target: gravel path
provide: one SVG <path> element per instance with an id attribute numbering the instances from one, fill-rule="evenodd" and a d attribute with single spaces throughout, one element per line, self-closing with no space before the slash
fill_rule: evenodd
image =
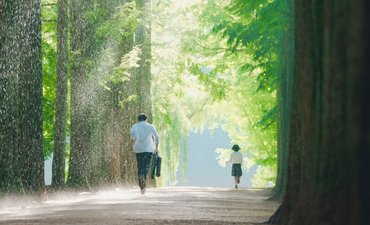
<path id="1" fill-rule="evenodd" d="M 268 197 L 268 191 L 263 189 L 241 189 L 237 190 L 222 188 L 184 187 L 166 187 L 168 188 L 148 189 L 146 196 L 141 196 L 138 189 L 119 188 L 94 192 L 66 193 L 57 193 L 49 195 L 48 200 L 43 202 L 36 201 L 30 198 L 24 199 L 13 197 L 4 198 L 0 200 L 0 225 L 70 225 L 74 224 L 87 225 L 141 225 L 145 224 L 154 225 L 177 225 L 200 224 L 218 225 L 239 224 L 261 224 L 278 208 L 278 203 L 264 200 Z"/>

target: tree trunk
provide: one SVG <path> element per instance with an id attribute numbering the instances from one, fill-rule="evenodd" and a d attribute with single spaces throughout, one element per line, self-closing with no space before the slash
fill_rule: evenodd
<path id="1" fill-rule="evenodd" d="M 119 117 L 120 117 L 120 142 L 119 150 L 120 160 L 120 175 L 121 179 L 124 183 L 131 184 L 137 184 L 137 176 L 136 157 L 133 151 L 132 146 L 132 142 L 130 137 L 131 126 L 137 121 L 138 109 L 138 102 L 132 97 L 137 95 L 136 84 L 136 75 L 137 69 L 131 69 L 129 71 L 132 75 L 131 79 L 125 81 L 121 88 L 121 93 L 120 97 L 123 102 Z M 133 32 L 131 36 L 126 37 L 122 43 L 122 49 L 125 49 L 124 52 L 126 54 L 133 50 L 134 42 L 134 37 Z"/>
<path id="2" fill-rule="evenodd" d="M 19 160 L 18 145 L 18 111 L 19 100 L 18 93 L 19 67 L 18 65 L 19 57 L 19 52 L 13 49 L 19 49 L 19 31 L 20 29 L 17 25 L 17 20 L 14 19 L 18 17 L 19 5 L 11 1 L 1 0 L 0 3 L 0 9 L 2 9 L 0 16 L 0 161 L 0 188 L 6 191 L 15 189 L 20 187 Z"/>
<path id="3" fill-rule="evenodd" d="M 20 119 L 19 126 L 20 132 L 18 145 L 21 158 L 22 168 L 21 173 L 23 186 L 27 189 L 38 190 L 44 186 L 44 161 L 42 143 L 43 132 L 42 131 L 42 65 L 41 42 L 41 4 L 40 0 L 33 0 L 21 4 L 20 13 L 21 11 L 21 18 L 19 26 L 21 27 L 21 42 L 20 50 L 21 54 L 19 87 Z"/>
<path id="4" fill-rule="evenodd" d="M 122 180 L 126 183 L 137 183 L 137 172 L 136 157 L 134 153 L 130 133 L 132 125 L 137 122 L 138 111 L 138 107 L 137 102 L 131 101 L 126 101 L 123 107 L 121 116 L 122 118 L 122 130 L 121 153 L 120 155 L 121 159 L 121 176 Z M 130 80 L 126 83 L 126 87 L 124 92 L 123 99 L 127 99 L 131 96 L 136 93 L 135 90 L 136 86 L 135 84 L 136 80 Z"/>
<path id="5" fill-rule="evenodd" d="M 67 93 L 68 83 L 67 85 L 68 77 L 68 26 L 68 0 L 58 0 L 58 16 L 57 33 L 58 37 L 57 50 L 57 82 L 56 103 L 55 126 L 54 146 L 53 161 L 53 167 L 52 186 L 61 188 L 64 184 L 65 176 L 66 132 L 67 106 Z"/>
<path id="6" fill-rule="evenodd" d="M 3 11 L 0 17 L 3 31 L 0 36 L 1 44 L 0 51 L 6 54 L 1 54 L 1 74 L 0 91 L 4 93 L 2 96 L 1 106 L 4 110 L 1 117 L 1 160 L 7 168 L 4 168 L 6 173 L 1 175 L 6 177 L 1 182 L 1 186 L 6 189 L 11 189 L 18 186 L 26 191 L 33 190 L 37 191 L 44 187 L 43 167 L 42 128 L 42 74 L 41 41 L 41 4 L 39 0 L 32 0 L 25 2 L 19 2 L 1 1 L 0 5 Z"/>
<path id="7" fill-rule="evenodd" d="M 281 50 L 280 55 L 282 68 L 279 80 L 280 83 L 278 89 L 278 153 L 278 170 L 276 184 L 271 199 L 277 200 L 281 200 L 285 194 L 287 183 L 288 158 L 289 144 L 289 134 L 290 122 L 292 91 L 292 82 L 294 70 L 294 45 L 291 43 L 294 43 L 294 4 L 289 1 L 285 1 L 287 13 L 291 16 L 287 20 L 287 30 L 285 31 L 281 41 Z"/>
<path id="8" fill-rule="evenodd" d="M 88 107 L 84 104 L 88 104 L 85 100 L 86 93 L 84 91 L 83 86 L 87 79 L 86 76 L 86 67 L 84 59 L 86 59 L 89 48 L 88 44 L 87 21 L 85 21 L 84 15 L 88 8 L 90 2 L 86 0 L 80 0 L 78 1 L 71 1 L 69 9 L 70 15 L 70 38 L 71 62 L 71 145 L 69 165 L 69 173 L 67 182 L 69 186 L 82 187 L 87 187 L 88 183 L 87 176 L 87 163 L 89 126 L 88 125 L 89 120 Z"/>
<path id="9" fill-rule="evenodd" d="M 276 221 L 280 224 L 349 224 L 354 225 L 369 224 L 370 220 L 367 214 L 370 202 L 370 177 L 368 173 L 370 169 L 370 142 L 370 110 L 368 100 L 370 93 L 370 78 L 367 66 L 370 54 L 369 37 L 369 17 L 367 13 L 370 5 L 369 1 L 361 0 L 350 1 L 342 0 L 331 0 L 323 2 L 316 0 L 296 0 L 296 64 L 293 91 L 289 153 L 289 163 L 287 193 L 279 210 L 279 215 Z"/>
<path id="10" fill-rule="evenodd" d="M 122 133 L 125 125 L 122 117 L 126 112 L 121 109 L 121 93 L 126 92 L 125 84 L 109 82 L 115 67 L 121 64 L 122 57 L 132 49 L 132 35 L 125 44 L 127 34 L 123 35 L 121 40 L 108 36 L 97 40 L 96 30 L 107 20 L 117 20 L 114 16 L 117 11 L 117 7 L 125 5 L 126 1 L 122 0 L 114 0 L 99 2 L 88 0 L 80 0 L 72 3 L 70 8 L 71 16 L 71 49 L 72 53 L 71 74 L 71 152 L 69 180 L 69 184 L 77 186 L 85 186 L 98 184 L 102 182 L 116 183 L 122 177 L 120 173 L 122 160 L 121 150 L 123 137 Z M 99 68 L 105 65 L 100 56 L 105 50 L 109 51 L 108 57 L 113 57 L 114 63 L 109 62 L 109 68 Z M 97 9 L 104 12 L 104 16 L 92 19 L 90 13 Z M 109 87 L 109 92 L 100 85 L 105 82 Z M 130 33 L 130 27 L 124 29 Z M 102 42 L 99 46 L 96 42 Z M 101 72 L 102 69 L 108 71 Z"/>

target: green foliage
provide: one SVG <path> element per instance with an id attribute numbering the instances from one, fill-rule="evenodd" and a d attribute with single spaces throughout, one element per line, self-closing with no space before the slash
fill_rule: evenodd
<path id="1" fill-rule="evenodd" d="M 220 21 L 213 26 L 213 31 L 217 33 L 221 33 L 222 37 L 226 38 L 231 52 L 234 52 L 241 48 L 248 49 L 252 54 L 253 60 L 253 64 L 247 63 L 241 68 L 241 72 L 252 72 L 256 69 L 260 69 L 257 78 L 260 83 L 258 90 L 265 90 L 269 88 L 276 89 L 280 66 L 279 53 L 280 43 L 283 33 L 287 27 L 287 17 L 284 13 L 286 5 L 280 0 L 270 1 L 272 0 L 252 1 L 248 1 L 234 0 L 227 9 L 234 16 Z"/>
<path id="2" fill-rule="evenodd" d="M 137 68 L 140 58 L 141 50 L 136 46 L 131 46 L 132 42 L 132 37 L 136 27 L 137 17 L 137 12 L 135 2 L 129 1 L 113 9 L 107 8 L 103 10 L 102 8 L 97 8 L 87 13 L 87 17 L 95 29 L 95 44 L 98 56 L 93 58 L 91 67 L 96 69 L 91 74 L 96 74 L 96 70 L 104 70 L 105 74 L 100 81 L 100 83 L 106 90 L 111 91 L 112 86 L 122 85 L 126 81 L 128 81 L 132 75 L 132 69 Z M 124 101 L 130 101 L 134 98 L 124 99 Z M 96 66 L 96 65 L 97 60 L 102 65 Z M 126 49 L 127 53 L 121 56 L 121 52 L 125 52 Z"/>
<path id="3" fill-rule="evenodd" d="M 163 159 L 163 175 L 160 184 L 172 184 L 176 183 L 180 157 L 186 161 L 186 137 L 191 130 L 221 127 L 229 134 L 233 142 L 240 145 L 248 163 L 246 169 L 257 165 L 259 169 L 254 179 L 255 185 L 262 186 L 270 185 L 276 174 L 276 116 L 277 112 L 276 101 L 276 88 L 281 71 L 280 40 L 286 27 L 286 19 L 284 13 L 286 1 L 276 0 L 256 0 L 252 1 L 236 0 L 225 1 L 217 0 L 191 0 L 187 1 L 175 0 L 153 0 L 152 31 L 152 68 L 153 78 L 152 89 L 154 120 L 163 141 L 160 146 Z M 137 46 L 133 46 L 132 38 L 136 28 L 138 13 L 134 1 L 128 1 L 116 8 L 108 7 L 119 0 L 109 0 L 98 4 L 90 9 L 84 16 L 94 37 L 90 44 L 88 57 L 81 66 L 87 69 L 89 78 L 88 82 L 93 82 L 105 91 L 114 93 L 115 88 L 129 81 L 132 76 L 132 71 L 137 67 L 141 49 Z M 42 9 L 43 27 L 44 113 L 44 145 L 46 156 L 52 151 L 55 113 L 56 19 L 57 12 L 55 6 L 49 6 Z M 118 104 L 122 107 L 124 103 L 138 100 L 135 94 L 129 94 Z M 219 149 L 221 165 L 226 151 Z M 74 51 L 74 55 L 83 53 Z M 43 4 L 52 2 L 44 0 Z"/>
<path id="4" fill-rule="evenodd" d="M 260 121 L 257 122 L 256 125 L 257 126 L 261 127 L 263 129 L 267 129 L 276 122 L 277 116 L 277 107 L 276 105 L 271 109 L 269 110 L 265 113 L 264 114 Z"/>
<path id="5" fill-rule="evenodd" d="M 106 15 L 107 12 L 103 13 L 101 9 L 98 9 L 91 12 L 89 12 L 91 19 L 96 23 L 98 23 L 97 27 L 96 34 L 97 39 L 100 44 L 107 40 L 112 39 L 119 42 L 126 38 L 131 37 L 136 26 L 137 13 L 136 8 L 134 0 L 133 2 L 129 2 L 121 6 L 116 8 L 112 15 L 108 19 Z M 97 16 L 97 10 L 100 17 Z M 105 20 L 101 20 L 102 17 Z"/>
<path id="6" fill-rule="evenodd" d="M 56 5 L 42 6 L 42 19 L 43 23 L 42 30 L 42 52 L 43 74 L 43 138 L 44 156 L 47 157 L 51 154 L 53 150 L 54 140 L 54 125 L 55 115 L 56 93 L 56 45 L 57 41 L 56 30 L 57 9 Z M 43 4 L 50 3 L 55 3 L 52 1 L 43 1 Z"/>
<path id="7" fill-rule="evenodd" d="M 53 150 L 54 126 L 56 90 L 56 78 L 55 74 L 56 62 L 55 57 L 56 59 L 56 54 L 55 50 L 48 43 L 44 42 L 43 43 L 43 87 L 43 124 L 44 140 L 43 138 L 45 156 L 50 155 Z"/>
<path id="8" fill-rule="evenodd" d="M 276 90 L 280 72 L 279 44 L 284 27 L 284 21 L 281 11 L 283 7 L 279 1 L 235 1 L 225 2 L 213 0 L 207 0 L 194 7 L 193 13 L 198 17 L 198 22 L 185 32 L 182 42 L 182 49 L 186 58 L 182 64 L 183 70 L 195 75 L 208 93 L 214 98 L 221 101 L 206 104 L 213 110 L 208 112 L 208 116 L 218 122 L 229 135 L 234 143 L 239 143 L 248 158 L 247 168 L 257 165 L 264 168 L 257 176 L 261 176 L 256 185 L 268 185 L 276 172 L 276 134 L 277 130 L 276 123 Z"/>
<path id="9" fill-rule="evenodd" d="M 279 74 L 278 42 L 281 32 L 278 26 L 271 31 L 268 27 L 273 23 L 264 17 L 268 10 L 262 14 L 262 10 L 269 9 L 273 2 L 261 1 L 254 1 L 249 8 L 242 8 L 233 1 L 229 2 L 221 1 L 189 1 L 187 5 L 175 0 L 154 2 L 153 37 L 153 55 L 152 68 L 154 80 L 153 87 L 155 122 L 159 128 L 161 135 L 166 141 L 162 145 L 163 150 L 166 154 L 164 158 L 165 171 L 172 174 L 176 173 L 180 153 L 182 149 L 180 144 L 192 129 L 202 129 L 206 127 L 210 129 L 221 126 L 230 136 L 233 142 L 239 143 L 248 159 L 247 169 L 257 165 L 264 169 L 258 169 L 256 185 L 264 186 L 269 185 L 276 173 L 276 86 Z M 173 183 L 173 175 L 163 183 Z M 220 156 L 223 151 L 219 150 Z"/>
<path id="10" fill-rule="evenodd" d="M 152 35 L 152 62 L 153 84 L 152 83 L 154 123 L 157 127 L 161 137 L 160 151 L 162 155 L 163 163 L 163 174 L 166 174 L 160 180 L 160 184 L 175 184 L 179 178 L 176 175 L 179 168 L 185 174 L 187 154 L 186 138 L 191 129 L 199 128 L 204 126 L 204 115 L 205 109 L 212 100 L 204 88 L 195 77 L 190 75 L 186 69 L 184 57 L 188 57 L 182 53 L 181 39 L 182 34 L 188 30 L 192 24 L 188 14 L 183 11 L 188 5 L 175 0 L 168 0 L 164 1 L 153 1 L 153 8 Z M 187 2 L 191 6 L 191 2 Z M 181 159 L 181 169 L 180 164 Z"/>
<path id="11" fill-rule="evenodd" d="M 191 74 L 198 76 L 199 81 L 204 85 L 205 85 L 207 91 L 210 92 L 211 96 L 216 100 L 222 100 L 225 98 L 227 89 L 229 85 L 226 80 L 227 79 L 224 79 L 220 73 L 224 71 L 227 67 L 226 65 L 220 64 L 218 65 L 214 68 L 200 68 L 199 65 L 195 64 L 191 66 L 190 66 L 189 70 Z"/>

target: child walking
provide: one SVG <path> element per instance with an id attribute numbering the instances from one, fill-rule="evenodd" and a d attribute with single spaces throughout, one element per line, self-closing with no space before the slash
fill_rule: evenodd
<path id="1" fill-rule="evenodd" d="M 231 154 L 228 163 L 232 163 L 232 168 L 231 175 L 234 176 L 235 182 L 235 189 L 238 189 L 238 185 L 240 182 L 240 178 L 242 175 L 242 170 L 241 166 L 243 162 L 243 157 L 241 153 L 239 152 L 240 148 L 237 144 L 236 144 L 232 146 L 232 148 L 233 152 Z"/>

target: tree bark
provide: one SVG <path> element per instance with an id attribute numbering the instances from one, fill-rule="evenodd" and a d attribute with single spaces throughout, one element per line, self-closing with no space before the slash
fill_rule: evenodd
<path id="1" fill-rule="evenodd" d="M 116 73 L 112 67 L 119 66 L 123 56 L 132 50 L 132 33 L 128 39 L 127 34 L 123 35 L 121 40 L 107 36 L 101 39 L 97 40 L 96 32 L 101 22 L 111 19 L 117 12 L 116 8 L 123 5 L 128 1 L 120 0 L 112 0 L 99 3 L 88 0 L 80 0 L 72 3 L 70 8 L 71 16 L 71 49 L 72 53 L 71 74 L 71 146 L 69 184 L 77 186 L 93 186 L 103 182 L 114 183 L 121 181 L 123 160 L 134 161 L 134 157 L 123 158 L 122 141 L 126 140 L 124 133 L 126 122 L 123 118 L 128 112 L 122 109 L 120 101 L 126 101 L 122 98 L 127 88 L 126 84 L 110 82 L 110 73 Z M 99 61 L 100 53 L 109 50 L 109 57 L 113 57 L 116 65 L 109 64 L 108 68 L 103 69 L 113 70 L 103 74 L 99 67 L 103 62 Z M 98 22 L 88 17 L 98 8 L 103 12 L 105 16 L 95 18 Z M 110 88 L 109 92 L 100 85 L 102 80 Z M 125 28 L 128 34 L 131 28 Z M 97 45 L 98 41 L 103 43 Z M 124 172 L 131 172 L 131 169 Z"/>
<path id="2" fill-rule="evenodd" d="M 296 0 L 296 63 L 293 87 L 293 96 L 290 135 L 288 176 L 287 192 L 281 207 L 278 211 L 278 219 L 274 221 L 280 224 L 350 224 L 357 225 L 370 223 L 367 212 L 369 208 L 370 196 L 369 191 L 370 186 L 369 165 L 370 155 L 370 126 L 368 96 L 370 96 L 370 78 L 368 70 L 369 44 L 369 17 L 367 13 L 370 5 L 369 1 L 361 0 L 350 1 L 342 0 L 331 0 L 323 2 L 316 0 Z"/>
<path id="3" fill-rule="evenodd" d="M 0 35 L 1 43 L 0 51 L 5 54 L 1 54 L 1 73 L 0 92 L 3 92 L 1 104 L 2 110 L 0 134 L 1 138 L 1 161 L 7 167 L 3 169 L 7 174 L 2 173 L 1 187 L 7 189 L 20 188 L 26 191 L 37 191 L 44 187 L 43 167 L 42 128 L 42 74 L 41 41 L 41 4 L 39 0 L 21 1 L 12 2 L 8 1 L 0 1 L 1 9 L 4 10 L 1 14 L 2 31 Z"/>
<path id="4" fill-rule="evenodd" d="M 20 105 L 20 119 L 19 126 L 20 132 L 18 144 L 20 153 L 22 166 L 21 173 L 22 184 L 25 189 L 38 190 L 44 186 L 44 161 L 42 143 L 43 132 L 42 127 L 42 65 L 41 42 L 41 4 L 40 0 L 21 2 L 20 14 L 21 14 L 19 25 L 21 28 L 21 38 L 20 51 L 21 55 L 20 68 L 19 91 Z"/>
<path id="5" fill-rule="evenodd" d="M 19 57 L 19 52 L 13 49 L 19 49 L 19 32 L 20 28 L 18 27 L 15 19 L 18 15 L 19 7 L 17 3 L 1 0 L 0 3 L 0 9 L 2 9 L 0 16 L 0 161 L 0 188 L 6 191 L 18 188 L 20 187 L 19 161 L 18 145 L 18 111 L 19 100 L 18 93 L 19 67 L 18 65 Z"/>
<path id="6" fill-rule="evenodd" d="M 57 48 L 57 83 L 56 102 L 55 125 L 54 147 L 53 160 L 53 167 L 52 185 L 59 188 L 64 186 L 65 174 L 65 165 L 66 143 L 66 130 L 67 108 L 68 70 L 68 0 L 58 0 L 58 16 L 57 33 L 58 37 Z"/>
<path id="7" fill-rule="evenodd" d="M 70 18 L 70 39 L 71 61 L 71 141 L 71 146 L 69 163 L 69 171 L 67 183 L 69 186 L 80 187 L 87 187 L 88 183 L 87 176 L 87 172 L 88 142 L 89 144 L 88 136 L 89 128 L 88 123 L 90 118 L 86 108 L 87 108 L 85 100 L 86 93 L 84 93 L 83 85 L 86 81 L 86 67 L 84 60 L 87 56 L 89 48 L 88 44 L 87 23 L 85 20 L 84 15 L 88 8 L 90 2 L 86 0 L 80 0 L 78 1 L 71 1 L 69 6 Z"/>
<path id="8" fill-rule="evenodd" d="M 278 89 L 278 138 L 278 171 L 276 184 L 271 199 L 277 200 L 281 200 L 285 194 L 287 183 L 288 158 L 289 148 L 289 135 L 292 92 L 292 82 L 294 70 L 294 45 L 291 43 L 294 43 L 294 6 L 292 2 L 286 0 L 286 10 L 290 16 L 287 21 L 287 28 L 283 35 L 281 42 L 281 50 L 280 55 L 282 68 L 279 80 L 280 83 Z"/>

